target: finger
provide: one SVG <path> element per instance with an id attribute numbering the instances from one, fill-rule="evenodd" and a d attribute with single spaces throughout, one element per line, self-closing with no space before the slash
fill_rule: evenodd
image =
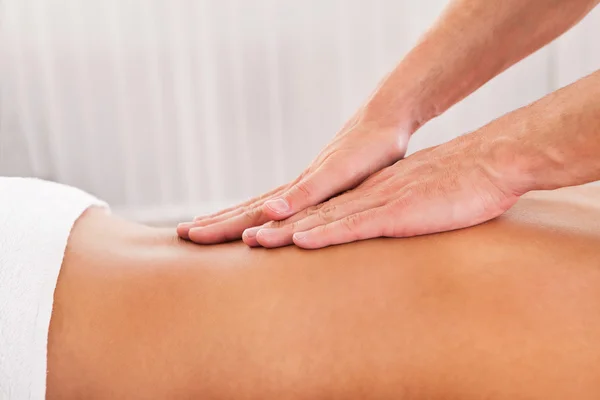
<path id="1" fill-rule="evenodd" d="M 294 185 L 278 198 L 266 201 L 263 208 L 266 215 L 273 220 L 282 220 L 306 208 L 319 203 L 343 191 L 351 188 L 357 185 L 365 176 L 350 169 L 343 170 L 339 167 L 330 167 L 331 164 L 325 164 L 311 174 Z M 348 163 L 350 166 L 354 163 Z"/>
<path id="2" fill-rule="evenodd" d="M 383 236 L 387 224 L 389 224 L 390 214 L 388 205 L 350 215 L 325 225 L 321 225 L 305 232 L 298 232 L 294 234 L 293 241 L 297 246 L 306 249 L 317 249 L 333 245 L 368 239 Z"/>
<path id="3" fill-rule="evenodd" d="M 177 228 L 177 234 L 184 239 L 189 240 L 189 230 L 193 228 L 202 227 L 225 221 L 243 214 L 249 210 L 253 206 L 240 206 L 237 209 L 231 208 L 229 212 L 224 211 L 213 217 L 208 217 L 204 219 L 179 224 Z M 287 186 L 286 184 L 285 186 L 279 187 L 275 193 L 283 192 Z M 264 195 L 258 198 L 252 200 L 257 203 L 267 195 Z"/>
<path id="4" fill-rule="evenodd" d="M 320 204 L 319 206 L 310 207 L 284 220 L 278 221 L 271 221 L 264 224 L 260 226 L 249 228 L 244 231 L 242 235 L 242 239 L 247 246 L 253 247 L 257 247 L 262 245 L 257 241 L 256 236 L 259 230 L 264 229 L 269 229 L 280 228 L 286 225 L 289 225 L 308 216 L 315 209 L 320 208 Z"/>
<path id="5" fill-rule="evenodd" d="M 256 235 L 256 240 L 261 246 L 269 248 L 278 247 L 292 244 L 294 232 L 306 232 L 318 226 L 325 225 L 355 214 L 374 208 L 379 207 L 383 202 L 378 199 L 361 197 L 360 194 L 351 193 L 347 195 L 342 195 L 330 202 L 325 203 L 317 212 L 311 214 L 296 222 L 285 224 L 278 228 L 267 228 L 259 229 Z"/>
<path id="6" fill-rule="evenodd" d="M 296 179 L 295 181 L 282 185 L 266 193 L 243 202 L 219 211 L 208 215 L 194 217 L 194 221 L 199 221 L 211 218 L 217 217 L 226 213 L 230 213 L 232 211 L 238 210 L 242 208 L 249 207 L 270 197 L 278 194 L 282 192 L 287 188 L 294 184 L 298 180 Z"/>
<path id="7" fill-rule="evenodd" d="M 260 245 L 257 240 L 256 237 L 258 231 L 263 228 L 267 227 L 270 223 L 267 223 L 260 226 L 258 226 L 246 229 L 242 234 L 242 240 L 247 246 L 252 247 L 259 247 Z"/>
<path id="8" fill-rule="evenodd" d="M 232 218 L 204 227 L 194 227 L 189 229 L 188 236 L 191 241 L 200 244 L 213 244 L 240 239 L 244 230 L 250 227 L 261 225 L 270 220 L 264 214 L 261 207 L 257 207 Z"/>
<path id="9" fill-rule="evenodd" d="M 247 246 L 253 247 L 257 247 L 262 245 L 257 241 L 256 236 L 259 230 L 263 229 L 267 229 L 280 228 L 286 225 L 289 225 L 304 218 L 313 213 L 325 204 L 323 202 L 322 204 L 315 206 L 307 208 L 296 214 L 284 220 L 278 221 L 271 221 L 264 224 L 260 226 L 249 228 L 244 231 L 242 235 L 242 239 Z"/>
<path id="10" fill-rule="evenodd" d="M 195 226 L 195 222 L 184 222 L 177 225 L 176 229 L 177 235 L 181 238 L 187 240 L 189 240 L 189 230 Z"/>
<path id="11" fill-rule="evenodd" d="M 233 209 L 229 212 L 223 213 L 214 217 L 197 220 L 194 221 L 196 227 L 203 227 L 211 225 L 220 222 L 224 221 L 242 214 L 248 210 L 251 209 L 260 207 L 265 201 L 270 198 L 262 196 L 260 198 L 256 199 L 253 203 Z M 286 189 L 284 188 L 275 193 L 271 196 L 276 196 L 283 192 Z"/>

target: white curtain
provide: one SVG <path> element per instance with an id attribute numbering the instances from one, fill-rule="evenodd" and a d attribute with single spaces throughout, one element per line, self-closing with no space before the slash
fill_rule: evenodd
<path id="1" fill-rule="evenodd" d="M 109 201 L 118 212 L 139 220 L 154 221 L 178 220 L 232 203 L 276 186 L 299 173 L 373 89 L 378 81 L 409 49 L 446 4 L 444 0 L 410 1 L 388 0 L 3 0 L 0 29 L 0 175 L 33 175 L 81 187 Z M 600 15 L 598 11 L 566 37 L 512 69 L 420 131 L 411 142 L 411 151 L 446 141 L 600 67 Z"/>

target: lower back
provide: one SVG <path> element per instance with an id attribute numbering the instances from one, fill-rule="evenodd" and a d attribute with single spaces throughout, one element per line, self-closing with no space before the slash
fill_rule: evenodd
<path id="1" fill-rule="evenodd" d="M 600 377 L 596 371 L 600 358 L 600 240 L 598 198 L 594 193 L 584 196 L 566 191 L 543 198 L 522 199 L 507 215 L 481 226 L 449 233 L 406 239 L 381 239 L 307 252 L 290 246 L 279 250 L 250 249 L 239 243 L 203 247 L 177 240 L 173 232 L 146 228 L 92 212 L 82 218 L 74 229 L 57 288 L 49 348 L 49 394 L 68 399 L 63 390 L 88 398 L 194 397 L 199 398 L 362 398 L 499 398 L 598 398 Z"/>

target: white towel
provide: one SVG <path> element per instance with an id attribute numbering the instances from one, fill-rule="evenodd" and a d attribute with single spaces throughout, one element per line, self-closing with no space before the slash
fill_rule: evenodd
<path id="1" fill-rule="evenodd" d="M 27 178 L 0 178 L 0 399 L 44 399 L 46 386 L 47 342 L 55 288 L 70 231 L 78 217 L 88 208 L 95 205 L 107 207 L 105 203 L 80 190 L 55 183 Z"/>

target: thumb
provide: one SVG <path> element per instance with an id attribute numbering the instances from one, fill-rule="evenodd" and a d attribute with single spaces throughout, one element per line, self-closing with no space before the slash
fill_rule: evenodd
<path id="1" fill-rule="evenodd" d="M 333 168 L 326 166 L 321 166 L 313 173 L 304 178 L 294 185 L 279 197 L 268 201 L 264 203 L 263 212 L 266 216 L 273 220 L 281 220 L 289 217 L 311 206 L 318 204 L 331 197 L 360 183 L 361 177 L 355 175 L 354 177 L 345 172 L 340 172 Z"/>

